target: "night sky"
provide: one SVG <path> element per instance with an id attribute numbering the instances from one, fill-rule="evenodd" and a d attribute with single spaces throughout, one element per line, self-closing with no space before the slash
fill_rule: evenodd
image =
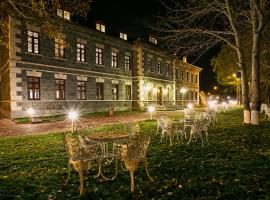
<path id="1" fill-rule="evenodd" d="M 106 32 L 109 32 L 110 34 L 118 36 L 119 32 L 127 32 L 129 40 L 133 40 L 139 37 L 147 39 L 150 32 L 148 26 L 150 24 L 155 24 L 156 16 L 162 15 L 165 11 L 163 7 L 158 0 L 138 0 L 134 1 L 120 0 L 93 0 L 93 2 L 91 5 L 91 10 L 87 21 L 85 25 L 89 26 L 94 27 L 95 20 L 102 20 L 106 25 Z M 210 64 L 210 59 L 217 54 L 218 48 L 211 50 L 200 58 L 197 62 L 195 62 L 194 64 L 204 69 L 201 73 L 200 84 L 201 89 L 207 92 L 211 91 L 214 85 L 216 85 L 215 74 L 212 72 Z M 192 58 L 187 61 L 192 62 Z M 193 58 L 194 60 L 197 58 Z"/>

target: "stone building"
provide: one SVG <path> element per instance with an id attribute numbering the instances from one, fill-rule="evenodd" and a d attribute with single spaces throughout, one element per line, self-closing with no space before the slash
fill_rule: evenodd
<path id="1" fill-rule="evenodd" d="M 104 24 L 97 22 L 95 30 L 77 24 L 67 19 L 64 23 L 63 34 L 59 38 L 52 40 L 41 34 L 40 28 L 9 17 L 8 21 L 9 31 L 7 38 L 8 48 L 0 47 L 0 111 L 2 115 L 12 118 L 28 117 L 28 108 L 33 108 L 36 116 L 52 115 L 65 113 L 70 109 L 77 109 L 81 112 L 97 112 L 106 111 L 110 108 L 117 110 L 145 109 L 148 105 L 165 106 L 178 106 L 188 102 L 198 103 L 199 83 L 199 73 L 201 69 L 186 62 L 178 60 L 173 56 L 159 49 L 156 44 L 157 40 L 151 36 L 149 41 L 138 40 L 133 43 L 127 42 L 127 34 L 121 32 L 119 38 L 108 35 Z M 184 97 L 179 92 L 183 86 L 188 90 Z"/>

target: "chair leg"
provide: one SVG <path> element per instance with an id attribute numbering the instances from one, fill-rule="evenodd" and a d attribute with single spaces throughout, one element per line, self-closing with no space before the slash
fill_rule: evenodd
<path id="1" fill-rule="evenodd" d="M 118 174 L 118 164 L 119 160 L 116 158 L 115 160 L 116 164 L 115 171 L 116 169 L 115 174 L 111 179 L 112 181 L 115 180 Z"/>
<path id="2" fill-rule="evenodd" d="M 204 147 L 203 136 L 202 137 L 202 132 L 199 132 L 198 135 L 200 136 L 202 144 L 202 147 Z"/>
<path id="3" fill-rule="evenodd" d="M 154 182 L 153 178 L 151 177 L 148 169 L 148 162 L 146 157 L 144 160 L 144 164 L 146 172 L 146 173 L 148 177 L 151 182 Z"/>
<path id="4" fill-rule="evenodd" d="M 163 139 L 164 135 L 164 131 L 162 130 L 160 142 L 158 143 L 161 143 Z"/>
<path id="5" fill-rule="evenodd" d="M 190 132 L 190 136 L 189 140 L 187 144 L 189 145 L 192 139 L 193 135 L 193 131 L 191 130 Z"/>
<path id="6" fill-rule="evenodd" d="M 79 172 L 80 180 L 80 195 L 82 196 L 84 192 L 83 185 L 83 175 L 84 171 L 82 166 Z"/>
<path id="7" fill-rule="evenodd" d="M 171 147 L 172 145 L 172 138 L 171 134 L 167 134 L 169 135 L 170 145 Z"/>
<path id="8" fill-rule="evenodd" d="M 68 163 L 68 176 L 66 182 L 65 180 L 65 184 L 66 186 L 70 178 L 71 169 L 71 165 L 72 164 Z"/>
<path id="9" fill-rule="evenodd" d="M 208 130 L 206 130 L 205 133 L 206 139 L 206 143 L 209 144 L 208 139 Z"/>
<path id="10" fill-rule="evenodd" d="M 131 188 L 131 192 L 134 192 L 135 185 L 134 184 L 134 171 L 132 170 L 130 170 L 130 174 Z"/>

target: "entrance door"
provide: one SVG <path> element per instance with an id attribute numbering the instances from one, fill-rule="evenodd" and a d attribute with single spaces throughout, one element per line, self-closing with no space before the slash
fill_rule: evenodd
<path id="1" fill-rule="evenodd" d="M 162 105 L 162 87 L 159 87 L 157 93 L 157 103 L 161 105 Z"/>

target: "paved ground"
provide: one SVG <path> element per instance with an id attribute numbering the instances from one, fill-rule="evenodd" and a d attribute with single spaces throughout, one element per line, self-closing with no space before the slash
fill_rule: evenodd
<path id="1" fill-rule="evenodd" d="M 47 123 L 29 124 L 20 124 L 5 118 L 0 118 L 0 137 L 3 136 L 15 136 L 24 135 L 41 134 L 45 134 L 51 132 L 56 132 L 67 131 L 71 129 L 71 125 L 70 121 L 60 121 Z M 137 114 L 133 114 L 124 116 L 111 116 L 94 118 L 84 119 L 96 126 L 98 126 L 108 124 L 125 123 L 135 121 L 139 121 L 149 119 L 149 113 L 135 113 Z M 178 111 L 160 111 L 158 114 L 173 115 Z M 156 118 L 157 114 L 156 114 L 152 118 Z"/>

